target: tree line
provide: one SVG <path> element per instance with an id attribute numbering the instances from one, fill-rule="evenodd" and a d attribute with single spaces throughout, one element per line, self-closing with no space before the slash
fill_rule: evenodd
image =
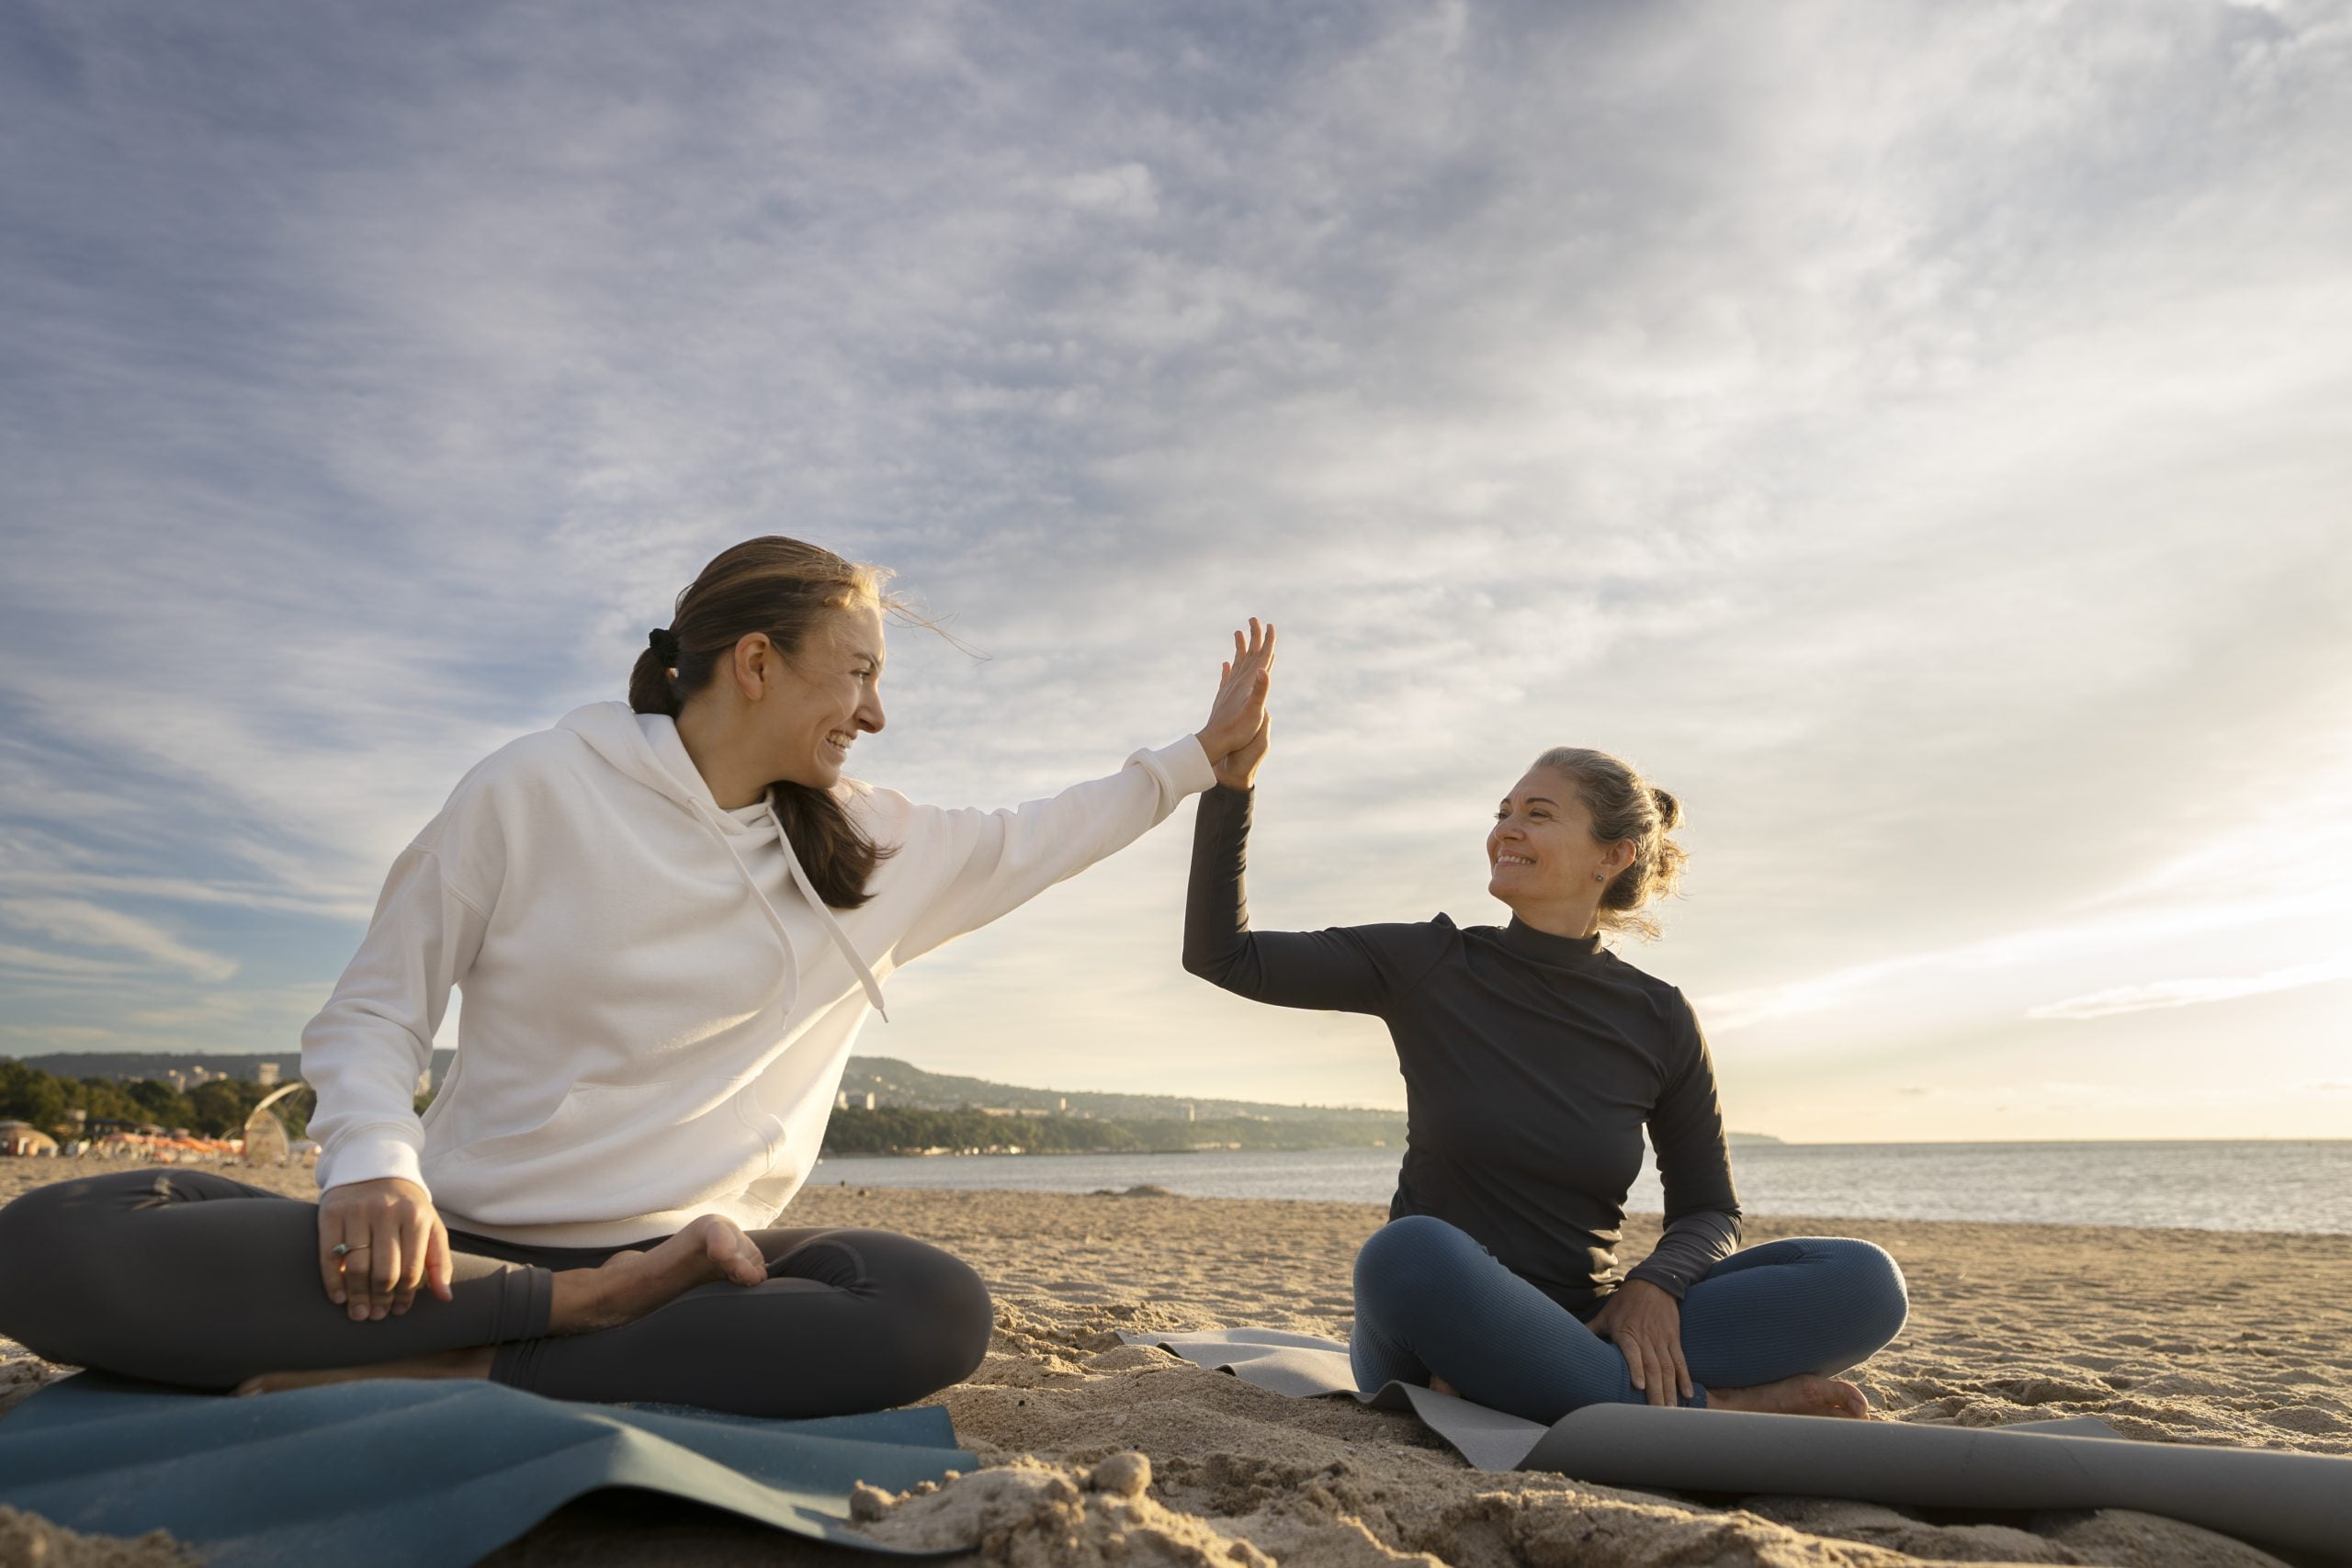
<path id="1" fill-rule="evenodd" d="M 238 1136 L 257 1104 L 277 1089 L 242 1079 L 214 1078 L 183 1091 L 163 1079 L 62 1078 L 17 1061 L 0 1060 L 0 1120 L 22 1121 L 62 1139 L 96 1133 L 104 1122 L 130 1126 L 152 1124 L 209 1137 Z M 305 1135 L 310 1101 L 308 1095 L 293 1095 L 271 1107 L 296 1138 Z M 76 1122 L 72 1112 L 84 1111 L 87 1120 Z"/>
<path id="2" fill-rule="evenodd" d="M 1385 1135 L 1387 1145 L 1402 1147 L 1404 1118 L 1368 1123 L 1362 1114 L 1276 1121 L 1244 1118 L 1188 1121 L 1171 1118 L 1098 1119 L 1049 1114 L 997 1116 L 974 1109 L 934 1111 L 888 1106 L 835 1111 L 827 1131 L 822 1152 L 838 1156 L 1020 1149 L 1028 1153 L 1096 1153 L 1184 1150 L 1202 1145 L 1283 1150 L 1369 1146 Z M 129 1126 L 147 1124 L 212 1137 L 236 1137 L 259 1102 L 277 1090 L 247 1080 L 218 1077 L 182 1091 L 163 1079 L 62 1078 L 14 1060 L 0 1060 L 0 1119 L 25 1122 L 62 1138 L 93 1134 L 108 1123 Z M 306 1093 L 286 1097 L 271 1108 L 295 1138 L 304 1137 L 313 1098 Z M 420 1111 L 431 1097 L 417 1100 Z"/>

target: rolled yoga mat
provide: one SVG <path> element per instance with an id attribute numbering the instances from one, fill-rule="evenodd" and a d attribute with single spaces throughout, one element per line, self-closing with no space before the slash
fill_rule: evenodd
<path id="1" fill-rule="evenodd" d="M 2352 1563 L 2352 1458 L 2207 1445 L 2126 1440 L 2091 1416 L 1986 1428 L 1620 1404 L 1586 1406 L 1548 1427 L 1421 1387 L 1393 1382 L 1370 1395 L 1357 1392 L 1343 1344 L 1281 1330 L 1242 1328 L 1125 1337 L 1292 1397 L 1346 1393 L 1377 1408 L 1409 1409 L 1479 1469 L 1550 1471 L 1598 1484 L 1689 1492 L 1810 1495 L 1907 1506 L 2021 1511 L 2129 1508 L 2182 1520 L 2259 1544 Z"/>
<path id="2" fill-rule="evenodd" d="M 2275 1450 L 2129 1440 L 2023 1427 L 1983 1428 L 1634 1405 L 1595 1405 L 1568 1414 L 1542 1436 L 1519 1468 L 1557 1472 L 1603 1485 L 1668 1487 L 1679 1491 L 1830 1496 L 1919 1506 L 2028 1510 L 2129 1508 L 2178 1519 L 2256 1543 L 2326 1557 L 2352 1558 L 2352 1459 Z"/>
<path id="3" fill-rule="evenodd" d="M 809 1421 L 763 1420 L 674 1406 L 574 1404 L 480 1381 L 368 1381 L 239 1399 L 199 1394 L 84 1372 L 40 1391 L 0 1419 L 0 1501 L 80 1532 L 130 1537 L 160 1529 L 196 1548 L 211 1568 L 396 1568 L 473 1562 L 522 1534 L 570 1499 L 607 1487 L 644 1489 L 710 1506 L 793 1534 L 893 1555 L 937 1556 L 883 1547 L 848 1526 L 850 1487 L 858 1480 L 896 1491 L 977 1464 L 956 1446 L 948 1413 L 930 1406 Z"/>

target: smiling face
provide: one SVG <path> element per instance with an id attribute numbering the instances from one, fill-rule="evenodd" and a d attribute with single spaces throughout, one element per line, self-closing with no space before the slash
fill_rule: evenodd
<path id="1" fill-rule="evenodd" d="M 765 751 L 773 758 L 775 778 L 822 789 L 830 789 L 842 776 L 851 747 L 859 734 L 880 732 L 886 721 L 877 689 L 886 656 L 882 613 L 873 603 L 860 603 L 823 615 L 796 651 L 781 660 L 771 689 L 761 703 Z"/>
<path id="2" fill-rule="evenodd" d="M 1604 844 L 1593 837 L 1591 816 L 1571 774 L 1538 766 L 1523 776 L 1502 801 L 1487 840 L 1490 894 L 1522 915 L 1568 905 L 1596 904 L 1606 881 L 1631 862 L 1634 847 L 1627 843 Z"/>

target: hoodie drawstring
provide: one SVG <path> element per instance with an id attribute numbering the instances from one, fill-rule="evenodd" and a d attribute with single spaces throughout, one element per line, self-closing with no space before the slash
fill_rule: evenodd
<path id="1" fill-rule="evenodd" d="M 768 812 L 777 829 L 778 843 L 795 886 L 799 889 L 859 980 L 876 1011 L 887 1024 L 888 1021 L 880 985 L 821 897 L 818 896 L 801 865 L 780 820 L 775 819 L 772 804 Z M 726 850 L 755 901 L 789 955 L 790 937 L 780 917 L 769 902 L 725 830 L 710 818 L 708 809 L 695 802 L 695 813 Z"/>

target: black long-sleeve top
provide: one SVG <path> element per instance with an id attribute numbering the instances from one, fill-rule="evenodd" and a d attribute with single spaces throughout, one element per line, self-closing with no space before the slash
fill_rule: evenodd
<path id="1" fill-rule="evenodd" d="M 1426 922 L 1342 927 L 1310 932 L 1251 931 L 1243 887 L 1252 795 L 1219 786 L 1200 798 L 1184 933 L 1184 967 L 1238 995 L 1283 1006 L 1372 1013 L 1388 1025 L 1408 1089 L 1408 1141 L 1390 1217 L 1429 1213 L 1462 1228 L 1507 1267 L 1571 1311 L 1586 1316 L 1621 1282 L 1615 1271 L 1626 1196 L 1641 1168 L 1645 1122 L 1657 1154 L 1668 1224 L 1657 1248 L 1625 1277 L 1651 1281 L 1677 1296 L 1737 1246 L 1740 1219 L 1711 1057 L 1691 1009 L 1679 991 L 1601 950 L 1597 938 L 1566 939 L 1523 924 L 1461 929 L 1442 914 Z"/>

